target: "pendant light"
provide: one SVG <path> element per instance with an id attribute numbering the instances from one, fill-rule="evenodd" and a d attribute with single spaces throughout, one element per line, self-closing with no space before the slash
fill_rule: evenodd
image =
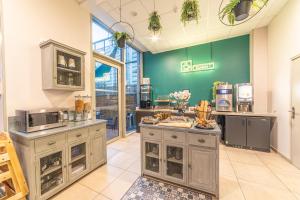
<path id="1" fill-rule="evenodd" d="M 125 47 L 126 41 L 133 41 L 135 36 L 135 33 L 133 28 L 131 24 L 125 21 L 122 21 L 122 7 L 121 0 L 120 1 L 120 10 L 119 8 L 120 13 L 119 17 L 119 21 L 114 23 L 110 28 L 114 33 L 114 37 L 117 43 L 118 47 L 123 48 Z M 131 30 L 131 34 L 130 34 L 126 32 L 120 32 L 116 31 L 116 33 L 113 28 L 118 25 L 124 28 L 124 26 L 128 26 Z"/>

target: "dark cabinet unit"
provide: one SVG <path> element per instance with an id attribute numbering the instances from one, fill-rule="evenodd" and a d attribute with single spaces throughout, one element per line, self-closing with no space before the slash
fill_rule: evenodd
<path id="1" fill-rule="evenodd" d="M 259 150 L 266 151 L 270 151 L 270 144 L 271 122 L 271 118 L 267 117 L 262 117 L 230 116 L 225 116 L 225 144 L 228 145 L 242 147 Z"/>
<path id="2" fill-rule="evenodd" d="M 246 117 L 234 116 L 227 116 L 226 118 L 225 131 L 226 129 L 225 136 L 225 143 L 231 145 L 233 145 L 246 146 L 247 140 L 246 142 L 247 135 L 246 137 L 247 131 L 247 119 Z"/>
<path id="3" fill-rule="evenodd" d="M 259 117 L 252 117 L 247 119 L 247 146 L 252 147 L 259 149 L 269 149 L 270 147 L 270 137 L 271 125 L 271 121 L 269 118 Z"/>

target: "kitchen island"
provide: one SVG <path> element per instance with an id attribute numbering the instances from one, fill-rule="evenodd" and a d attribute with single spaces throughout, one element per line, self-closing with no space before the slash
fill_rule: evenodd
<path id="1" fill-rule="evenodd" d="M 218 126 L 211 130 L 198 129 L 194 127 L 190 128 L 182 128 L 166 126 L 144 124 L 140 123 L 141 131 L 141 157 L 142 175 L 146 175 L 165 180 L 170 182 L 213 194 L 217 197 L 219 196 L 219 140 L 221 132 Z"/>
<path id="2" fill-rule="evenodd" d="M 12 128 L 10 131 L 10 135 L 14 143 L 30 192 L 28 198 L 30 200 L 43 200 L 49 198 L 98 167 L 106 163 L 107 159 L 106 152 L 106 120 L 87 120 L 89 121 L 75 122 L 70 122 L 64 127 L 57 128 L 29 133 L 18 132 Z"/>

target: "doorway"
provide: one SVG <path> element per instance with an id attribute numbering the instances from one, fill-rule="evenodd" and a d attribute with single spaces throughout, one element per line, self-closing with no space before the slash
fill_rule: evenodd
<path id="1" fill-rule="evenodd" d="M 94 83 L 93 81 L 94 89 L 94 101 L 95 115 L 96 119 L 102 119 L 107 120 L 106 128 L 107 130 L 107 141 L 112 142 L 119 139 L 123 134 L 123 118 L 124 114 L 123 107 L 124 103 L 122 102 L 124 98 L 122 97 L 124 90 L 122 87 L 122 79 L 123 63 L 100 54 L 94 52 Z"/>
<path id="2" fill-rule="evenodd" d="M 291 154 L 292 162 L 296 167 L 300 169 L 300 147 L 299 143 L 300 139 L 300 75 L 299 77 L 300 71 L 300 56 L 296 57 L 296 58 L 292 59 L 291 80 L 291 131 L 292 129 L 291 138 Z"/>

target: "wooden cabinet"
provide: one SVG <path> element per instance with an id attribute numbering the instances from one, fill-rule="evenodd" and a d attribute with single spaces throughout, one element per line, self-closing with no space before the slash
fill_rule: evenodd
<path id="1" fill-rule="evenodd" d="M 72 130 L 50 135 L 44 135 L 37 138 L 27 139 L 17 134 L 10 134 L 14 142 L 20 162 L 30 190 L 28 200 L 42 200 L 47 199 L 54 195 L 64 188 L 106 162 L 106 123 L 86 126 L 85 128 L 74 128 L 72 125 Z M 54 130 L 49 130 L 50 133 Z"/>
<path id="2" fill-rule="evenodd" d="M 107 158 L 106 149 L 106 137 L 105 128 L 103 125 L 103 129 L 97 129 L 93 132 L 91 132 L 91 161 L 92 169 L 94 169 L 101 165 L 105 163 Z"/>
<path id="3" fill-rule="evenodd" d="M 214 134 L 190 133 L 182 129 L 173 130 L 166 128 L 151 128 L 147 127 L 141 127 L 142 155 L 142 174 L 148 175 L 178 184 L 214 194 L 218 197 L 219 193 L 219 178 L 218 174 L 219 166 L 219 142 L 218 144 L 219 136 Z"/>
<path id="4" fill-rule="evenodd" d="M 79 50 L 52 40 L 47 41 L 40 44 L 42 52 L 42 72 L 43 90 L 69 90 L 71 91 L 84 90 L 84 71 L 85 65 L 84 58 L 85 52 Z"/>
<path id="5" fill-rule="evenodd" d="M 48 152 L 42 153 L 36 156 L 36 162 L 37 160 L 36 169 L 36 183 L 37 199 L 47 199 L 52 196 L 64 187 L 66 186 L 67 182 L 67 166 L 65 148 L 61 147 L 56 149 L 52 149 Z"/>
<path id="6" fill-rule="evenodd" d="M 143 168 L 143 172 L 148 175 L 157 177 L 161 178 L 162 176 L 162 155 L 161 148 L 162 146 L 160 141 L 146 140 L 144 140 L 143 143 L 143 165 L 142 163 Z"/>
<path id="7" fill-rule="evenodd" d="M 186 148 L 184 144 L 181 144 L 183 145 L 173 143 L 165 142 L 163 148 L 163 177 L 168 180 L 171 181 L 183 184 L 186 184 L 187 168 L 187 163 Z"/>
<path id="8" fill-rule="evenodd" d="M 189 149 L 188 158 L 189 162 L 188 167 L 189 168 L 188 173 L 188 185 L 195 188 L 201 188 L 202 190 L 209 191 L 215 191 L 216 183 L 216 154 L 215 150 L 207 149 L 204 148 L 191 146 Z"/>

